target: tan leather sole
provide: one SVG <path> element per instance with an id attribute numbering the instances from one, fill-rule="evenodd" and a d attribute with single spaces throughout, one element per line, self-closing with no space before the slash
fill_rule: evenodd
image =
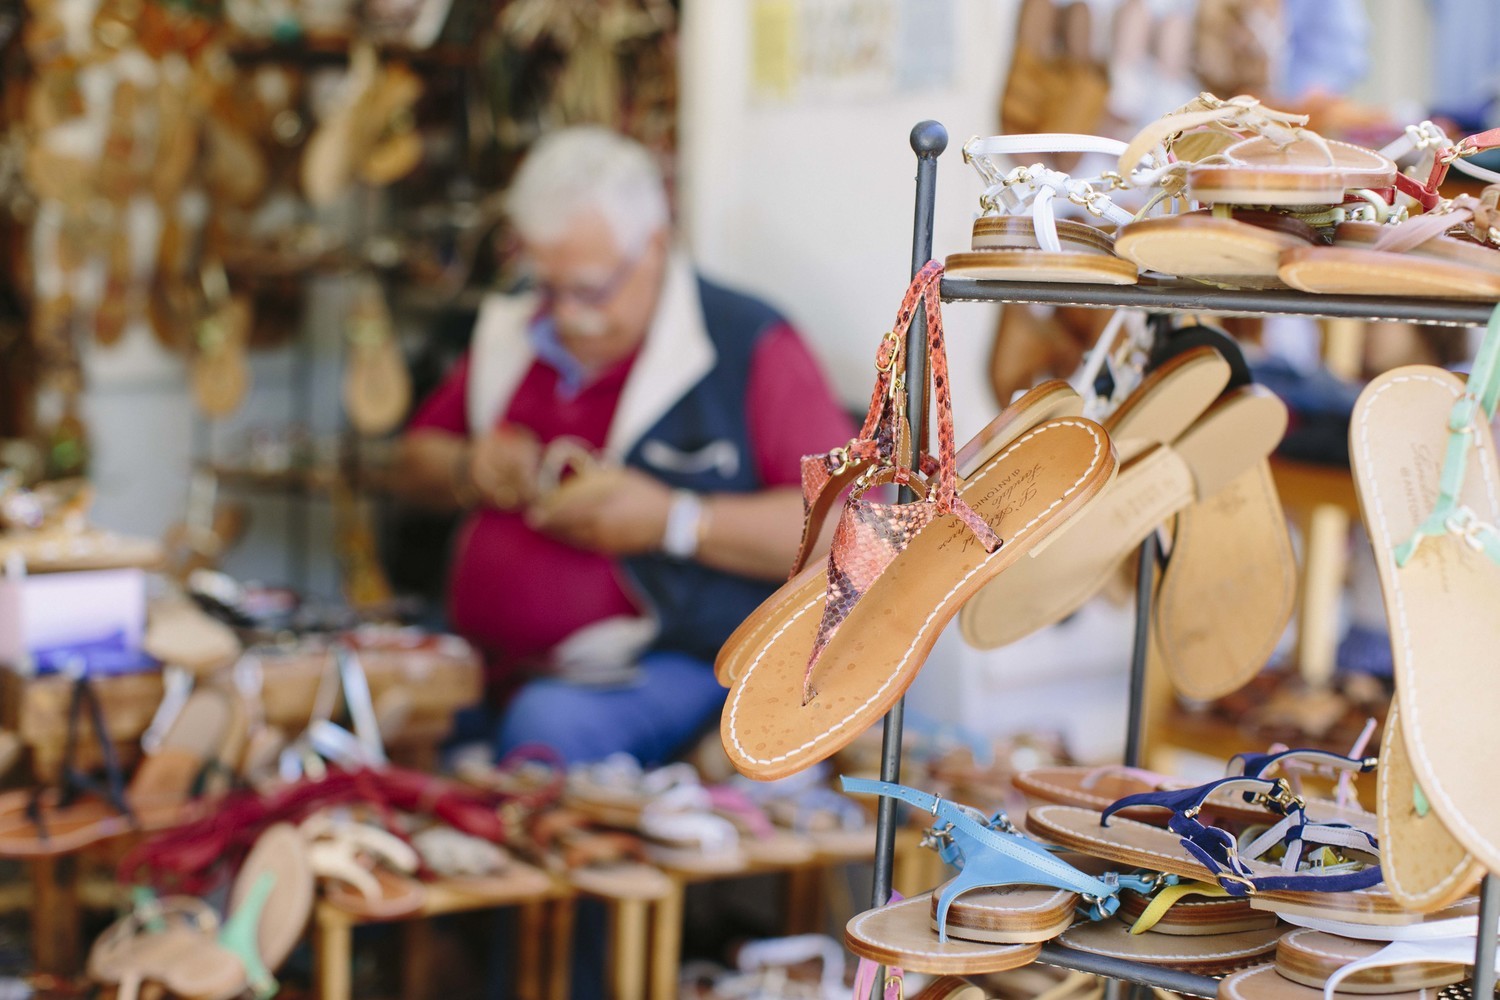
<path id="1" fill-rule="evenodd" d="M 1125 226 L 1115 240 L 1116 253 L 1145 269 L 1176 276 L 1256 287 L 1273 287 L 1282 284 L 1278 274 L 1282 253 L 1311 245 L 1310 240 L 1288 232 L 1236 220 L 1193 213 L 1141 220 Z"/>
<path id="2" fill-rule="evenodd" d="M 1174 450 L 1155 446 L 1178 437 L 1218 398 L 1229 378 L 1229 364 L 1213 349 L 1203 348 L 1183 354 L 1149 375 L 1104 424 L 1121 455 L 1140 455 L 1126 465 L 1098 500 L 1071 522 L 1047 547 L 993 580 L 960 610 L 960 627 L 966 640 L 980 650 L 1001 647 L 1062 620 L 1083 605 L 1107 583 L 1119 561 L 1170 516 L 1194 500 L 1193 475 Z M 1238 440 L 1218 440 L 1219 451 L 1242 456 Z"/>
<path id="3" fill-rule="evenodd" d="M 999 281 L 1076 283 L 1124 285 L 1137 283 L 1139 276 L 1138 268 L 1134 263 L 1115 256 L 1085 252 L 1073 253 L 1015 249 L 974 252 L 963 252 L 950 255 L 945 259 L 945 272 L 949 277 Z"/>
<path id="4" fill-rule="evenodd" d="M 1434 812 L 1418 815 L 1413 792 L 1416 780 L 1406 749 L 1397 704 L 1390 705 L 1383 733 L 1378 770 L 1377 812 L 1379 841 L 1382 849 L 1382 870 L 1388 889 L 1403 906 L 1418 912 L 1431 912 L 1470 896 L 1484 873 L 1475 858 L 1456 841 Z"/>
<path id="5" fill-rule="evenodd" d="M 845 945 L 854 954 L 888 966 L 898 966 L 907 971 L 934 974 L 969 975 L 1004 971 L 1030 964 L 1040 954 L 1041 944 L 985 944 L 952 939 L 942 943 L 929 925 L 930 895 L 924 895 L 856 915 L 845 927 Z"/>
<path id="6" fill-rule="evenodd" d="M 1073 517 L 1103 491 L 1114 471 L 1114 454 L 1103 428 L 1080 417 L 1047 422 L 1027 432 L 961 483 L 959 494 L 1004 541 L 996 551 L 987 554 L 957 517 L 938 518 L 917 533 L 858 602 L 823 651 L 811 681 L 817 696 L 803 705 L 804 677 L 821 618 L 823 594 L 792 609 L 732 685 L 721 719 L 721 739 L 733 766 L 748 776 L 766 781 L 797 772 L 845 747 L 882 716 L 905 692 L 943 628 L 973 594 Z"/>
<path id="7" fill-rule="evenodd" d="M 1295 983 L 1278 973 L 1275 965 L 1265 965 L 1235 973 L 1221 981 L 1217 992 L 1218 1000 L 1323 1000 L 1324 990 Z M 1419 990 L 1388 994 L 1389 1000 L 1438 1000 L 1439 994 L 1436 989 Z M 1340 997 L 1356 995 L 1341 991 L 1335 995 Z"/>
<path id="8" fill-rule="evenodd" d="M 1081 951 L 1208 975 L 1220 974 L 1243 967 L 1250 962 L 1275 951 L 1282 930 L 1276 927 L 1207 936 L 1173 936 L 1149 932 L 1133 936 L 1125 924 L 1113 919 L 1074 925 L 1061 935 L 1060 943 Z"/>
<path id="9" fill-rule="evenodd" d="M 1175 902 L 1146 934 L 1189 937 L 1220 935 L 1265 930 L 1278 926 L 1275 914 L 1256 911 L 1246 899 L 1186 897 Z M 1121 905 L 1117 915 L 1128 928 L 1143 914 L 1150 902 L 1150 898 L 1131 893 L 1121 895 Z"/>
<path id="10" fill-rule="evenodd" d="M 1306 929 L 1297 929 L 1284 934 L 1276 950 L 1275 967 L 1282 976 L 1296 983 L 1321 989 L 1334 974 L 1344 966 L 1373 955 L 1385 946 L 1384 942 L 1357 940 Z M 1340 994 L 1379 995 L 1442 987 L 1463 981 L 1468 975 L 1466 967 L 1456 963 L 1410 963 L 1402 965 L 1366 969 L 1352 974 L 1339 984 Z"/>
<path id="11" fill-rule="evenodd" d="M 1384 227 L 1369 224 L 1349 223 L 1339 227 L 1334 246 L 1290 249 L 1283 255 L 1277 272 L 1283 282 L 1295 288 L 1314 293 L 1500 299 L 1500 251 L 1448 236 L 1438 236 L 1410 250 L 1399 252 L 1374 250 L 1370 247 L 1383 233 Z"/>
<path id="12" fill-rule="evenodd" d="M 1024 433 L 1047 420 L 1082 415 L 1083 401 L 1065 381 L 1053 379 L 1040 384 L 1024 394 L 1007 407 L 957 453 L 958 475 L 965 478 Z M 727 688 L 783 619 L 783 608 L 798 606 L 823 594 L 827 586 L 826 557 L 814 561 L 770 596 L 734 630 L 721 648 L 715 662 L 715 676 Z"/>
<path id="13" fill-rule="evenodd" d="M 1298 142 L 1279 149 L 1266 137 L 1253 137 L 1235 143 L 1224 150 L 1222 155 L 1231 162 L 1189 167 L 1187 188 L 1189 196 L 1203 203 L 1276 206 L 1335 205 L 1343 203 L 1347 191 L 1359 188 L 1384 188 L 1394 186 L 1395 165 L 1382 155 L 1351 144 L 1328 140 L 1334 163 L 1312 142 Z"/>
<path id="14" fill-rule="evenodd" d="M 1045 942 L 1051 940 L 1072 924 L 1078 895 L 1072 891 L 1020 885 L 976 890 L 959 896 L 948 908 L 947 935 L 964 940 L 985 943 L 1018 944 Z M 938 929 L 937 910 L 940 888 L 930 895 L 930 927 L 935 935 Z"/>
<path id="15" fill-rule="evenodd" d="M 1434 811 L 1454 837 L 1489 870 L 1500 870 L 1500 798 L 1495 795 L 1493 774 L 1475 762 L 1500 759 L 1500 728 L 1495 727 L 1493 698 L 1479 695 L 1495 690 L 1491 650 L 1500 649 L 1500 569 L 1456 535 L 1424 539 L 1406 566 L 1397 568 L 1393 551 L 1430 512 L 1437 495 L 1452 404 L 1464 393 L 1464 380 L 1438 368 L 1406 367 L 1380 375 L 1367 386 L 1356 403 L 1350 429 L 1351 461 L 1359 503 L 1371 540 L 1390 627 L 1400 722 L 1412 770 Z M 1500 463 L 1487 425 L 1477 425 L 1460 499 L 1484 522 L 1500 522 Z"/>
<path id="16" fill-rule="evenodd" d="M 1044 805 L 1029 810 L 1025 826 L 1030 833 L 1051 843 L 1118 863 L 1200 880 L 1210 877 L 1207 871 L 1185 852 L 1177 835 L 1161 828 L 1119 817 L 1111 817 L 1108 827 L 1100 827 L 1100 813 L 1070 806 Z M 1353 923 L 1402 924 L 1417 922 L 1418 916 L 1403 911 L 1387 891 L 1378 887 L 1350 892 L 1261 892 L 1254 897 L 1255 902 L 1288 902 L 1310 906 L 1321 917 Z M 1251 871 L 1268 874 L 1281 871 L 1276 866 L 1255 862 L 1246 862 Z"/>

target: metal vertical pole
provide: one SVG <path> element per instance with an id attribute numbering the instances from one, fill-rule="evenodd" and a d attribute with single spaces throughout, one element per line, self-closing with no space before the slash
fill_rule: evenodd
<path id="1" fill-rule="evenodd" d="M 1475 970 L 1472 989 L 1475 1000 L 1486 1000 L 1493 995 L 1496 981 L 1495 959 L 1497 940 L 1497 932 L 1500 928 L 1500 882 L 1495 874 L 1487 874 L 1482 881 L 1479 916 L 1476 938 Z"/>
<path id="2" fill-rule="evenodd" d="M 1152 623 L 1154 573 L 1159 551 L 1158 535 L 1153 530 L 1140 547 L 1137 574 L 1135 629 L 1130 671 L 1129 702 L 1124 763 L 1130 767 L 1141 767 L 1142 733 L 1150 631 Z"/>
<path id="3" fill-rule="evenodd" d="M 916 192 L 911 273 L 913 277 L 930 258 L 932 249 L 937 157 L 945 150 L 948 140 L 946 129 L 936 121 L 922 121 L 911 130 L 910 144 L 917 157 Z M 907 354 L 908 417 L 915 441 L 920 441 L 928 406 L 926 395 L 927 352 L 925 310 L 919 306 L 908 333 Z M 895 799 L 880 797 L 878 811 L 872 906 L 883 906 L 889 900 L 894 860 Z M 899 783 L 904 699 L 895 704 L 885 718 L 881 770 L 882 780 Z M 911 502 L 915 497 L 910 489 L 902 488 L 900 502 Z"/>

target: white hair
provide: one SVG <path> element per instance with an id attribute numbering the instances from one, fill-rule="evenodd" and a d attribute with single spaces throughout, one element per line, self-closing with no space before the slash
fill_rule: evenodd
<path id="1" fill-rule="evenodd" d="M 603 214 L 623 254 L 637 254 L 670 220 L 663 178 L 647 150 L 635 141 L 601 126 L 585 125 L 558 130 L 539 139 L 520 166 L 505 199 L 506 208 L 521 238 L 534 242 L 557 241 L 582 211 L 592 208 Z"/>

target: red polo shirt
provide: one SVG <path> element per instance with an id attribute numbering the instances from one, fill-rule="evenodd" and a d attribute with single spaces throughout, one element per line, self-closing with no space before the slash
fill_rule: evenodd
<path id="1" fill-rule="evenodd" d="M 449 624 L 485 652 L 493 679 L 539 662 L 547 651 L 579 628 L 607 617 L 640 613 L 613 559 L 568 545 L 529 528 L 521 514 L 482 509 L 470 513 L 460 528 L 449 577 Z M 755 470 L 766 487 L 800 485 L 800 457 L 845 443 L 855 431 L 849 417 L 837 403 L 814 358 L 791 326 L 782 323 L 763 335 L 752 356 L 747 387 L 747 420 Z M 497 423 L 525 426 L 544 444 L 560 436 L 576 437 L 601 450 L 634 357 L 599 375 L 572 396 L 560 391 L 558 371 L 540 358 L 532 363 Z M 419 408 L 408 429 L 430 428 L 470 436 L 465 401 L 469 360 L 466 356 Z"/>

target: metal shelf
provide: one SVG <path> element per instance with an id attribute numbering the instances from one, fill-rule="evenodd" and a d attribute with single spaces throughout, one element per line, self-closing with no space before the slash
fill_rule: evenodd
<path id="1" fill-rule="evenodd" d="M 1107 285 L 1067 283 L 1013 282 L 961 278 L 943 278 L 942 295 L 946 301 L 977 301 L 1054 304 L 1099 308 L 1133 308 L 1156 312 L 1209 312 L 1239 315 L 1287 314 L 1320 317 L 1412 322 L 1451 326 L 1484 326 L 1496 303 L 1481 300 L 1427 299 L 1341 295 L 1318 295 L 1285 289 L 1255 290 L 1229 290 L 1182 282 L 1145 282 L 1135 285 Z"/>
<path id="2" fill-rule="evenodd" d="M 1203 975 L 1111 957 L 1084 952 L 1053 943 L 1045 944 L 1036 962 L 1060 968 L 1102 976 L 1124 982 L 1158 988 L 1190 996 L 1213 998 L 1217 996 L 1218 980 Z"/>

